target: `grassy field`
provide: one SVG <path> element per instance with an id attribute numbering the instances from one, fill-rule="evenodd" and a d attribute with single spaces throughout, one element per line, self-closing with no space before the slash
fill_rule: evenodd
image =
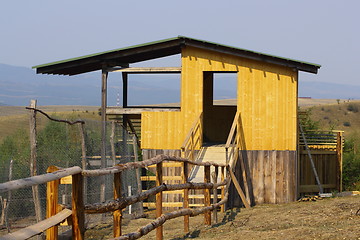
<path id="1" fill-rule="evenodd" d="M 0 143 L 7 136 L 12 134 L 21 129 L 25 129 L 27 131 L 29 128 L 29 110 L 26 110 L 25 107 L 5 106 L 0 106 Z M 87 119 L 100 120 L 100 116 L 98 115 L 98 111 L 99 107 L 93 106 L 41 106 L 39 108 L 51 116 L 55 116 L 56 118 L 67 119 Z M 42 114 L 37 114 L 38 120 L 38 126 L 40 130 L 48 120 Z"/>

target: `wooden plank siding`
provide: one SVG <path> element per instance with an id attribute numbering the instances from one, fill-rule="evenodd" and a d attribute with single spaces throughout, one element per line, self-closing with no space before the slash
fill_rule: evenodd
<path id="1" fill-rule="evenodd" d="M 340 178 L 339 180 L 338 174 L 339 164 L 336 151 L 327 151 L 323 150 L 319 151 L 317 150 L 311 151 L 311 152 L 315 167 L 317 171 L 319 178 L 320 182 L 323 186 L 325 192 L 330 192 L 335 190 L 340 191 L 339 184 Z M 301 151 L 299 155 L 299 165 L 300 171 L 299 182 L 299 193 L 316 193 L 320 191 L 316 183 L 315 177 L 312 169 L 310 161 L 308 157 L 307 152 Z"/>
<path id="2" fill-rule="evenodd" d="M 179 149 L 195 118 L 204 110 L 204 72 L 237 72 L 238 80 L 237 93 L 238 97 L 237 108 L 241 113 L 243 122 L 246 150 L 296 150 L 297 136 L 297 99 L 297 71 L 287 67 L 272 64 L 214 52 L 207 50 L 187 46 L 182 49 L 181 96 L 181 112 L 142 112 L 142 149 Z M 200 144 L 197 149 L 201 148 Z"/>
<path id="3" fill-rule="evenodd" d="M 255 204 L 270 203 L 283 203 L 295 201 L 297 197 L 296 188 L 296 151 L 284 151 L 267 150 L 263 151 L 241 151 L 241 155 L 249 169 L 249 180 L 250 197 Z M 232 186 L 230 196 L 235 196 L 230 199 L 229 204 L 230 207 L 238 206 L 242 205 L 240 200 L 236 195 Z M 240 164 L 236 164 L 235 171 L 236 176 L 242 183 Z"/>

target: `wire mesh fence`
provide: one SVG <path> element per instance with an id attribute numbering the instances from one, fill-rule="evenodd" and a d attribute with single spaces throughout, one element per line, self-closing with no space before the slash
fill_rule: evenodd
<path id="1" fill-rule="evenodd" d="M 101 157 L 101 135 L 102 121 L 90 119 L 81 119 L 86 123 L 70 125 L 66 123 L 52 121 L 40 114 L 36 114 L 37 134 L 36 138 L 37 142 L 36 150 L 37 170 L 38 175 L 46 173 L 48 167 L 53 165 L 62 168 L 77 166 L 87 169 L 99 169 L 105 161 Z M 23 128 L 11 136 L 4 139 L 0 146 L 0 182 L 8 182 L 10 173 L 13 180 L 30 176 L 30 152 L 29 129 Z M 36 222 L 35 211 L 32 189 L 27 188 L 0 194 L 1 213 L 0 218 L 0 235 L 14 230 L 19 227 L 28 226 Z M 135 161 L 139 151 L 134 135 L 125 130 L 120 122 L 108 121 L 106 125 L 106 145 L 105 154 L 106 158 L 105 167 Z M 88 177 L 84 179 L 85 205 L 113 199 L 113 176 Z M 127 196 L 141 192 L 138 176 L 134 169 L 122 173 L 122 195 Z M 71 184 L 60 184 L 59 189 L 59 203 L 67 206 L 71 204 Z M 46 207 L 46 184 L 41 184 L 39 190 L 41 213 L 41 219 L 45 219 Z M 95 215 L 86 215 L 86 223 L 90 225 L 96 222 L 110 220 L 111 215 Z M 141 214 L 142 205 L 136 204 L 123 211 L 132 215 Z M 59 232 L 64 231 L 69 227 L 61 227 Z M 105 191 L 100 190 L 103 182 L 105 186 Z M 13 165 L 11 170 L 9 165 L 12 159 Z M 55 118 L 61 118 L 61 116 L 51 116 Z"/>

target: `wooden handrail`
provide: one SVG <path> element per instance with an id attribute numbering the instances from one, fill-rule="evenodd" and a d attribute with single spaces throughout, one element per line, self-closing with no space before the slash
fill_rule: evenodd
<path id="1" fill-rule="evenodd" d="M 58 171 L 51 173 L 44 174 L 22 179 L 15 180 L 0 184 L 0 193 L 18 189 L 28 187 L 34 186 L 39 184 L 43 184 L 52 181 L 60 179 L 64 177 L 76 174 L 81 173 L 82 169 L 80 167 L 76 166 L 72 167 L 58 170 Z"/>
<path id="2" fill-rule="evenodd" d="M 185 158 L 169 156 L 165 155 L 157 155 L 156 157 L 146 160 L 138 162 L 131 162 L 124 164 L 119 164 L 115 166 L 107 168 L 100 169 L 94 170 L 86 170 L 82 171 L 82 175 L 87 176 L 98 176 L 117 173 L 120 172 L 127 170 L 139 168 L 143 168 L 165 161 L 169 161 L 186 162 L 190 163 L 194 165 L 203 166 L 216 166 L 221 167 L 228 166 L 225 164 L 220 164 L 212 162 L 194 162 L 190 160 Z"/>
<path id="3" fill-rule="evenodd" d="M 199 122 L 201 122 L 201 121 L 203 114 L 202 112 L 201 112 L 198 117 L 197 117 L 193 123 L 193 124 L 181 147 L 181 149 L 185 149 L 187 144 L 191 138 L 191 135 L 195 132 L 196 132 L 195 130 Z"/>
<path id="4" fill-rule="evenodd" d="M 239 118 L 240 113 L 238 112 L 237 112 L 234 118 L 230 132 L 228 136 L 227 142 L 226 143 L 225 148 L 229 148 L 235 133 L 235 129 L 236 129 L 238 124 Z"/>

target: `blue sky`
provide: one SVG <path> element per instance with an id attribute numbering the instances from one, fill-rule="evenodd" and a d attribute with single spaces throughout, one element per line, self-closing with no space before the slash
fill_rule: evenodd
<path id="1" fill-rule="evenodd" d="M 182 35 L 300 60 L 317 63 L 322 65 L 318 75 L 302 73 L 299 80 L 360 85 L 358 70 L 360 61 L 360 1 L 356 0 L 340 1 L 326 0 L 305 0 L 299 1 L 279 0 L 271 1 L 267 0 L 239 1 L 186 0 L 178 1 L 163 0 L 159 1 L 115 1 L 111 0 L 97 1 L 72 0 L 52 1 L 45 0 L 23 1 L 11 0 L 13 1 L 2 1 L 0 9 L 0 63 L 27 67 L 59 60 L 171 37 Z"/>

